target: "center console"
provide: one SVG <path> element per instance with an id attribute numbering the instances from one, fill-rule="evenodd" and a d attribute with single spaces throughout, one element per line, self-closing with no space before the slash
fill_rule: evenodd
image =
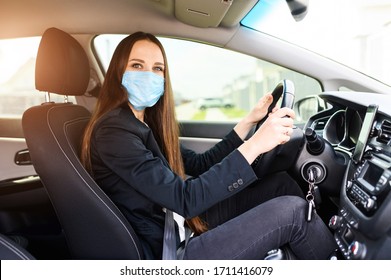
<path id="1" fill-rule="evenodd" d="M 369 140 L 374 136 L 375 118 L 377 106 L 370 106 L 367 111 L 357 145 L 345 176 L 344 184 L 341 190 L 341 195 L 338 215 L 333 216 L 330 220 L 329 225 L 335 232 L 335 239 L 342 253 L 346 259 L 391 259 L 391 155 L 383 150 L 370 147 Z"/>
<path id="2" fill-rule="evenodd" d="M 375 152 L 368 152 L 365 156 L 366 160 L 364 162 L 353 167 L 354 171 L 347 182 L 346 189 L 346 193 L 350 201 L 364 214 L 369 217 L 374 215 L 377 209 L 379 209 L 384 201 L 387 197 L 390 190 L 390 186 L 389 184 L 391 176 L 391 158 Z"/>

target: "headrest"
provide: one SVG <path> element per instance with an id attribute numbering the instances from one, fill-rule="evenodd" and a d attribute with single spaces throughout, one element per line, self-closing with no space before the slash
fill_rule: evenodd
<path id="1" fill-rule="evenodd" d="M 71 36 L 67 33 L 56 28 L 48 28 L 43 35 L 39 47 L 37 56 L 35 72 L 35 85 L 37 90 L 46 92 L 72 96 L 83 95 L 86 91 L 89 82 L 90 70 L 88 59 L 84 50 L 80 44 Z"/>

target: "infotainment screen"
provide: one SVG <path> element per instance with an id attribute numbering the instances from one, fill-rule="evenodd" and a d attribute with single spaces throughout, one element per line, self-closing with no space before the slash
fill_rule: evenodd
<path id="1" fill-rule="evenodd" d="M 373 124 L 378 107 L 378 105 L 376 105 L 372 104 L 368 106 L 366 113 L 360 133 L 357 142 L 352 158 L 355 163 L 357 163 L 361 162 L 363 154 L 364 154 L 365 148 L 367 144 L 368 138 L 372 129 Z"/>

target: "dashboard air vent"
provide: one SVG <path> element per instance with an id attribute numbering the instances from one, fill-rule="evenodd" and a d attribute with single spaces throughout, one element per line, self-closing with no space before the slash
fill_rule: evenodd
<path id="1" fill-rule="evenodd" d="M 377 139 L 378 142 L 386 144 L 389 144 L 391 139 L 391 121 L 385 120 L 384 120 L 381 125 Z"/>

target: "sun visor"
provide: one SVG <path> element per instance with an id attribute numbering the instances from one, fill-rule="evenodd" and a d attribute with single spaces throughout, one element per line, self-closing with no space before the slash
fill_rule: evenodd
<path id="1" fill-rule="evenodd" d="M 234 0 L 196 0 L 198 1 L 190 0 L 175 0 L 175 15 L 177 19 L 185 23 L 193 26 L 202 27 L 218 27 L 224 17 L 230 8 Z"/>

